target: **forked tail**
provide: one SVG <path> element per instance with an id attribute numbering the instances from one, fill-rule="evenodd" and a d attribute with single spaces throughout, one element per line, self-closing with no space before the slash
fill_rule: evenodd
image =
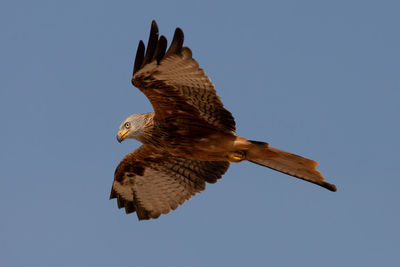
<path id="1" fill-rule="evenodd" d="M 246 152 L 246 159 L 252 162 L 272 169 L 307 181 L 316 184 L 334 192 L 337 191 L 337 187 L 324 181 L 324 178 L 316 168 L 318 166 L 318 162 L 284 151 L 269 147 L 267 143 L 249 140 L 252 144 Z"/>

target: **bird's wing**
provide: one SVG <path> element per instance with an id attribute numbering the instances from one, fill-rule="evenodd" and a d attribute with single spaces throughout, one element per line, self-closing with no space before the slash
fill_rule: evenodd
<path id="1" fill-rule="evenodd" d="M 157 122 L 166 124 L 177 119 L 182 124 L 189 123 L 204 124 L 204 127 L 215 128 L 225 132 L 235 132 L 235 122 L 231 113 L 225 109 L 220 99 L 217 95 L 213 84 L 193 58 L 190 49 L 186 47 L 182 47 L 184 38 L 182 30 L 178 27 L 175 32 L 172 42 L 167 52 L 167 41 L 164 36 L 158 37 L 158 28 L 156 22 L 153 20 L 146 52 L 144 43 L 140 40 L 135 60 L 132 82 L 138 88 L 147 96 L 154 108 Z"/>
<path id="2" fill-rule="evenodd" d="M 205 182 L 214 183 L 226 172 L 229 167 L 229 162 L 200 161 L 174 157 L 164 152 L 158 151 L 148 145 L 143 145 L 135 151 L 125 156 L 116 169 L 110 197 L 110 199 L 117 198 L 118 208 L 125 208 L 126 213 L 131 213 L 136 211 L 139 220 L 154 218 L 158 218 L 161 214 L 165 214 L 176 208 L 197 193 L 205 189 Z"/>

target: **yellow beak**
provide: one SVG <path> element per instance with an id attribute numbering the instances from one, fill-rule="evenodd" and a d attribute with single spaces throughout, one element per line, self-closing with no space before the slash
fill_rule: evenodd
<path id="1" fill-rule="evenodd" d="M 119 143 L 120 141 L 120 143 L 124 140 L 126 136 L 130 131 L 131 130 L 125 129 L 127 130 L 119 131 L 118 130 L 117 139 Z"/>

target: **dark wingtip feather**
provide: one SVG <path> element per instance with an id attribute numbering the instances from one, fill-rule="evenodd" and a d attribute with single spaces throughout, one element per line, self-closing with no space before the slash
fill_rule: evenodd
<path id="1" fill-rule="evenodd" d="M 158 41 L 158 31 L 159 33 L 158 27 L 155 21 L 153 20 L 151 27 L 149 38 L 147 46 L 146 52 L 142 66 L 152 61 L 154 53 L 156 49 Z"/>
<path id="2" fill-rule="evenodd" d="M 180 54 L 183 45 L 184 39 L 184 34 L 182 30 L 178 27 L 179 28 L 176 28 L 172 42 L 165 56 L 167 57 L 173 54 Z"/>
<path id="3" fill-rule="evenodd" d="M 143 41 L 140 41 L 138 45 L 137 52 L 136 54 L 134 66 L 133 75 L 141 68 L 144 58 L 144 54 L 145 48 Z"/>
<path id="4" fill-rule="evenodd" d="M 167 48 L 167 40 L 164 36 L 158 37 L 159 30 L 157 24 L 155 20 L 152 20 L 151 28 L 148 43 L 146 48 L 142 40 L 139 42 L 134 65 L 133 75 L 139 71 L 143 66 L 153 61 L 153 60 L 157 60 L 158 65 L 162 59 L 171 55 L 176 54 L 181 54 L 182 49 L 188 50 L 187 53 L 191 55 L 191 51 L 187 48 L 183 48 L 184 37 L 184 33 L 180 28 L 176 28 L 171 44 L 167 52 L 165 52 Z"/>
<path id="5" fill-rule="evenodd" d="M 112 189 L 110 195 L 110 199 L 109 197 L 110 200 L 116 198 L 117 196 L 117 194 L 113 188 Z"/>
<path id="6" fill-rule="evenodd" d="M 127 202 L 125 206 L 125 210 L 126 214 L 128 214 L 132 213 L 136 211 L 135 204 L 134 206 L 133 202 Z"/>
<path id="7" fill-rule="evenodd" d="M 118 195 L 117 200 L 117 205 L 120 210 L 122 208 L 125 207 L 125 202 L 120 195 L 119 197 Z"/>
<path id="8" fill-rule="evenodd" d="M 156 51 L 154 53 L 153 59 L 151 60 L 157 60 L 157 64 L 159 64 L 162 58 L 164 57 L 167 46 L 167 39 L 163 36 L 161 36 L 157 44 Z"/>
<path id="9" fill-rule="evenodd" d="M 336 186 L 332 184 L 326 183 L 328 182 L 323 182 L 322 186 L 327 189 L 333 192 L 336 192 L 337 190 Z"/>

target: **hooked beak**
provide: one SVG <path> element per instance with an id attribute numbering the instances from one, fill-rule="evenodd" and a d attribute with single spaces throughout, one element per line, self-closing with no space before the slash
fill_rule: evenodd
<path id="1" fill-rule="evenodd" d="M 125 130 L 123 131 L 118 131 L 117 137 L 117 141 L 120 143 L 124 140 L 126 136 L 130 131 L 131 130 Z"/>

